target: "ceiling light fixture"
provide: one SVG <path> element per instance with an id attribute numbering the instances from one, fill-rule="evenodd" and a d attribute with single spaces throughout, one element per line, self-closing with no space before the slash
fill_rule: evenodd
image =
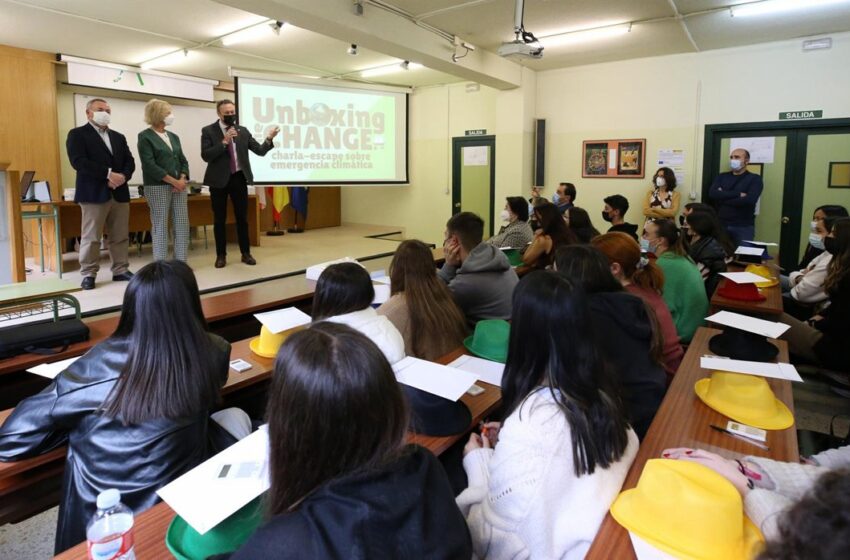
<path id="1" fill-rule="evenodd" d="M 180 62 L 188 58 L 191 51 L 186 49 L 183 49 L 162 55 L 141 63 L 139 68 L 146 69 L 157 68 L 172 65 Z"/>
<path id="2" fill-rule="evenodd" d="M 355 44 L 350 44 L 350 46 L 347 50 L 346 53 L 352 56 L 356 56 L 358 53 L 358 46 Z"/>
<path id="3" fill-rule="evenodd" d="M 221 42 L 223 46 L 229 46 L 244 42 L 260 40 L 269 37 L 269 29 L 275 34 L 279 35 L 281 28 L 286 24 L 284 22 L 269 20 L 232 32 L 221 37 Z"/>
<path id="4" fill-rule="evenodd" d="M 615 37 L 629 33 L 632 29 L 632 23 L 595 28 L 557 34 L 547 36 L 539 38 L 540 43 L 547 48 L 595 41 Z"/>
<path id="5" fill-rule="evenodd" d="M 848 3 L 848 0 L 806 0 L 804 3 L 799 0 L 761 0 L 763 1 L 751 2 L 730 7 L 730 15 L 733 17 L 745 17 L 765 15 L 779 13 L 787 11 L 818 8 L 832 5 Z"/>
<path id="6" fill-rule="evenodd" d="M 424 66 L 414 62 L 404 61 L 403 62 L 386 65 L 364 70 L 360 72 L 361 77 L 367 78 L 380 76 L 406 70 L 415 70 L 420 69 Z"/>

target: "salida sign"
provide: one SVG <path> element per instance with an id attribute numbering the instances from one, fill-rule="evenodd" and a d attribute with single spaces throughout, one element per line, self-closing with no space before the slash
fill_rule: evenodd
<path id="1" fill-rule="evenodd" d="M 779 120 L 792 120 L 815 119 L 822 118 L 823 114 L 823 110 L 811 110 L 807 111 L 795 111 L 783 112 L 779 113 Z"/>

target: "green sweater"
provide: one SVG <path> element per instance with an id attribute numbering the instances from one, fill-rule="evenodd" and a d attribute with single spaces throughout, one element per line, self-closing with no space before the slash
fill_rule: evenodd
<path id="1" fill-rule="evenodd" d="M 682 342 L 685 343 L 691 340 L 697 328 L 702 325 L 707 314 L 709 305 L 702 277 L 696 265 L 688 257 L 678 255 L 669 251 L 662 254 L 657 260 L 657 265 L 662 269 L 664 276 L 663 298 L 669 308 L 677 331 Z"/>
<path id="2" fill-rule="evenodd" d="M 153 129 L 148 128 L 138 133 L 138 151 L 142 168 L 144 185 L 162 185 L 166 184 L 163 178 L 167 175 L 179 180 L 181 174 L 185 174 L 188 179 L 189 171 L 188 162 L 182 150 L 179 137 L 170 131 L 166 131 L 171 143 L 171 149 L 166 143 Z"/>

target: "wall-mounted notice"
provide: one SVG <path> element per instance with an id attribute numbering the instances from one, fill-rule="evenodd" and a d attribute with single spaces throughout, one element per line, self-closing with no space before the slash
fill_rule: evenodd
<path id="1" fill-rule="evenodd" d="M 750 161 L 753 163 L 774 163 L 775 137 L 756 137 L 752 138 L 730 138 L 730 151 L 741 148 L 747 150 L 750 154 Z"/>
<path id="2" fill-rule="evenodd" d="M 684 185 L 685 175 L 685 149 L 680 149 L 663 148 L 658 150 L 658 157 L 657 159 L 658 167 L 667 167 L 673 170 L 675 176 L 677 181 L 677 185 L 681 186 Z"/>
<path id="3" fill-rule="evenodd" d="M 462 148 L 463 154 L 463 166 L 485 166 L 489 164 L 488 156 L 489 154 L 489 146 L 466 146 Z"/>

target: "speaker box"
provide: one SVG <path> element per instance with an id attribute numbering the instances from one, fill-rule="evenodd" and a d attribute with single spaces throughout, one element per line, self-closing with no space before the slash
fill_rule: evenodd
<path id="1" fill-rule="evenodd" d="M 545 156 L 546 134 L 545 136 L 546 123 L 545 119 L 535 119 L 534 132 L 534 149 L 532 186 L 544 187 L 545 163 Z"/>

